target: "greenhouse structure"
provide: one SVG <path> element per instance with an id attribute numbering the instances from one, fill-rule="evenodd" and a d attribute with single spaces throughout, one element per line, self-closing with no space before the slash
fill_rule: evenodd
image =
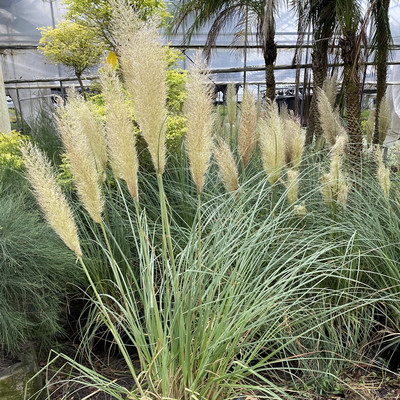
<path id="1" fill-rule="evenodd" d="M 400 1 L 381 0 L 0 0 L 0 400 L 400 400 Z"/>

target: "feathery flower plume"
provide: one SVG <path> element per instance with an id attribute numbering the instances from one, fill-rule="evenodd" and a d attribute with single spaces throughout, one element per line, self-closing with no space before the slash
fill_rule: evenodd
<path id="1" fill-rule="evenodd" d="M 339 203 L 344 207 L 347 201 L 348 187 L 347 181 L 342 171 L 343 152 L 345 137 L 341 136 L 340 141 L 332 150 L 331 155 L 330 169 L 329 173 L 322 175 L 321 180 L 322 186 L 320 190 L 326 204 L 330 207 L 333 201 Z"/>
<path id="2" fill-rule="evenodd" d="M 334 111 L 331 105 L 330 101 L 327 96 L 323 90 L 318 90 L 316 94 L 318 97 L 318 108 L 320 116 L 321 124 L 327 142 L 331 147 L 334 146 L 337 137 L 342 135 L 346 135 L 345 129 L 342 127 L 338 113 Z"/>
<path id="3" fill-rule="evenodd" d="M 379 113 L 378 126 L 379 124 L 379 144 L 382 146 L 386 138 L 390 123 L 390 111 L 386 99 L 384 98 L 381 103 Z"/>
<path id="4" fill-rule="evenodd" d="M 256 130 L 257 120 L 256 108 L 253 95 L 248 89 L 248 87 L 246 86 L 243 93 L 243 97 L 241 107 L 241 115 L 239 127 L 238 132 L 238 150 L 241 160 L 243 168 L 245 168 L 250 160 L 255 141 Z"/>
<path id="5" fill-rule="evenodd" d="M 237 191 L 239 185 L 238 172 L 236 164 L 232 153 L 230 148 L 228 144 L 219 137 L 217 140 L 217 145 L 214 150 L 214 153 L 217 163 L 222 180 L 226 188 L 229 192 L 234 193 Z"/>
<path id="6" fill-rule="evenodd" d="M 322 88 L 322 89 L 327 97 L 327 98 L 332 109 L 334 109 L 336 100 L 338 87 L 337 74 L 335 74 L 331 77 L 327 77 L 324 82 Z"/>
<path id="7" fill-rule="evenodd" d="M 289 117 L 289 112 L 287 103 L 283 103 L 281 107 L 280 113 L 280 117 L 282 121 L 282 123 L 286 123 Z"/>
<path id="8" fill-rule="evenodd" d="M 95 112 L 88 101 L 87 101 L 74 90 L 73 90 L 68 93 L 69 96 L 66 108 L 69 114 L 74 116 L 74 119 L 78 120 L 83 132 L 87 138 L 89 145 L 94 157 L 99 175 L 104 180 L 107 161 L 107 154 L 106 143 L 104 133 L 103 124 L 99 117 Z"/>
<path id="9" fill-rule="evenodd" d="M 210 81 L 205 73 L 200 70 L 200 62 L 198 56 L 195 67 L 189 70 L 187 84 L 187 98 L 185 104 L 185 113 L 187 117 L 186 148 L 192 175 L 198 194 L 200 194 L 204 185 L 205 177 L 212 151 L 212 146 L 213 142 L 212 135 L 212 130 L 214 125 L 215 119 Z"/>
<path id="10" fill-rule="evenodd" d="M 137 174 L 139 165 L 135 145 L 136 140 L 130 109 L 127 103 L 123 92 L 121 83 L 114 69 L 110 66 L 106 65 L 103 72 L 99 75 L 106 108 L 106 130 L 108 151 L 113 172 L 116 178 L 125 180 L 129 191 L 132 197 L 137 200 L 138 198 L 138 189 Z"/>
<path id="11" fill-rule="evenodd" d="M 303 203 L 299 205 L 300 204 L 294 205 L 294 206 L 293 210 L 295 215 L 301 218 L 304 218 L 307 214 L 307 210 L 303 201 Z"/>
<path id="12" fill-rule="evenodd" d="M 114 12 L 113 32 L 116 38 L 125 83 L 132 100 L 134 115 L 143 136 L 147 143 L 155 169 L 163 174 L 165 166 L 165 143 L 166 121 L 167 114 L 166 105 L 167 92 L 166 87 L 166 77 L 167 69 L 165 49 L 162 45 L 157 26 L 157 21 L 140 21 L 131 7 L 122 0 L 112 0 Z"/>
<path id="13" fill-rule="evenodd" d="M 369 114 L 369 116 L 365 126 L 367 141 L 368 146 L 370 146 L 372 143 L 372 138 L 374 133 L 375 121 L 375 110 L 371 110 Z"/>
<path id="14" fill-rule="evenodd" d="M 384 165 L 383 160 L 382 153 L 380 147 L 378 146 L 376 150 L 376 157 L 378 164 L 377 175 L 378 181 L 386 198 L 389 198 L 390 189 L 391 185 L 390 176 L 390 170 Z"/>
<path id="15" fill-rule="evenodd" d="M 237 104 L 236 97 L 236 93 L 235 84 L 233 83 L 229 83 L 227 88 L 226 101 L 227 111 L 228 121 L 231 127 L 235 125 L 236 123 Z"/>
<path id="16" fill-rule="evenodd" d="M 259 140 L 263 167 L 268 176 L 269 183 L 273 185 L 279 178 L 281 170 L 284 164 L 284 145 L 282 129 L 282 125 L 278 113 L 278 108 L 276 103 L 269 103 L 266 110 L 266 118 L 259 121 Z"/>
<path id="17" fill-rule="evenodd" d="M 395 147 L 396 155 L 396 162 L 398 171 L 400 171 L 400 141 L 398 140 L 397 140 L 394 147 Z"/>
<path id="18" fill-rule="evenodd" d="M 284 132 L 285 156 L 285 164 L 293 169 L 297 169 L 301 162 L 304 149 L 305 137 L 301 129 L 300 123 L 298 119 L 292 117 L 287 119 L 284 125 Z"/>
<path id="19" fill-rule="evenodd" d="M 58 126 L 65 149 L 67 158 L 70 164 L 75 186 L 79 197 L 88 213 L 95 222 L 100 223 L 102 219 L 101 215 L 104 207 L 104 202 L 99 182 L 100 178 L 97 168 L 95 158 L 92 151 L 87 137 L 84 133 L 78 116 L 74 114 L 73 110 L 66 108 L 61 108 L 58 117 L 56 118 Z"/>
<path id="20" fill-rule="evenodd" d="M 298 171 L 294 169 L 289 169 L 287 172 L 287 180 L 285 183 L 285 185 L 287 189 L 287 195 L 288 201 L 291 206 L 296 202 L 298 198 L 299 182 L 298 175 Z"/>
<path id="21" fill-rule="evenodd" d="M 55 174 L 50 162 L 47 158 L 37 147 L 27 142 L 21 149 L 28 178 L 33 188 L 33 191 L 39 205 L 52 229 L 57 233 L 64 242 L 78 257 L 82 256 L 76 225 L 70 208 L 65 197 L 56 182 Z"/>
<path id="22" fill-rule="evenodd" d="M 262 111 L 262 103 L 261 96 L 260 94 L 257 98 L 256 107 L 257 123 L 261 117 Z"/>

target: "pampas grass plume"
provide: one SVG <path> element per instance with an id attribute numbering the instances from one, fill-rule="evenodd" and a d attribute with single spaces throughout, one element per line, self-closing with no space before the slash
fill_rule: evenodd
<path id="1" fill-rule="evenodd" d="M 136 149 L 136 138 L 134 130 L 133 122 L 130 115 L 130 109 L 127 103 L 123 92 L 121 83 L 114 69 L 109 66 L 105 66 L 103 71 L 100 75 L 100 80 L 105 103 L 107 120 L 106 123 L 107 144 L 111 167 L 116 178 L 125 180 L 131 196 L 138 201 L 138 189 L 137 174 L 139 166 Z"/>
<path id="2" fill-rule="evenodd" d="M 369 116 L 365 126 L 367 140 L 367 144 L 370 146 L 372 143 L 372 138 L 374 133 L 375 121 L 375 110 L 371 110 L 369 114 Z"/>
<path id="3" fill-rule="evenodd" d="M 241 115 L 239 127 L 238 132 L 238 151 L 241 158 L 243 169 L 246 167 L 250 160 L 255 141 L 256 134 L 257 118 L 257 113 L 256 106 L 254 100 L 253 94 L 249 91 L 247 86 L 246 86 L 243 93 L 243 97 L 241 105 Z"/>
<path id="4" fill-rule="evenodd" d="M 389 198 L 391 184 L 390 175 L 390 170 L 385 166 L 383 162 L 382 153 L 380 147 L 378 146 L 376 150 L 376 157 L 378 165 L 377 174 L 377 178 L 385 197 Z"/>
<path id="5" fill-rule="evenodd" d="M 102 213 L 104 205 L 104 201 L 100 186 L 100 177 L 98 172 L 94 155 L 92 151 L 87 137 L 84 133 L 78 116 L 74 114 L 73 109 L 69 110 L 68 108 L 64 109 L 61 108 L 58 117 L 56 118 L 60 134 L 66 151 L 66 155 L 70 165 L 75 186 L 80 199 L 93 220 L 100 224 L 102 220 Z"/>
<path id="6" fill-rule="evenodd" d="M 378 122 L 379 134 L 379 144 L 382 146 L 386 138 L 390 123 L 390 111 L 388 105 L 388 104 L 385 98 L 383 98 L 381 104 L 380 103 L 379 116 Z"/>
<path id="7" fill-rule="evenodd" d="M 213 139 L 212 138 L 212 132 L 215 120 L 211 87 L 210 82 L 206 74 L 200 68 L 200 62 L 198 57 L 195 67 L 190 70 L 188 74 L 187 87 L 187 98 L 185 104 L 185 113 L 187 117 L 186 148 L 192 175 L 198 194 L 201 194 L 205 179 L 205 174 L 207 170 L 212 152 Z"/>
<path id="8" fill-rule="evenodd" d="M 262 163 L 265 171 L 269 177 L 268 178 L 270 184 L 273 185 L 279 178 L 281 170 L 284 164 L 284 145 L 282 129 L 282 125 L 278 113 L 278 109 L 276 103 L 268 103 L 266 111 L 266 118 L 259 121 L 259 139 Z"/>
<path id="9" fill-rule="evenodd" d="M 394 146 L 395 147 L 396 157 L 396 162 L 398 171 L 400 172 L 400 140 L 397 140 Z"/>
<path id="10" fill-rule="evenodd" d="M 322 175 L 321 180 L 322 186 L 320 190 L 326 204 L 331 207 L 333 199 L 344 207 L 346 205 L 348 192 L 349 188 L 348 187 L 347 181 L 342 171 L 343 153 L 344 144 L 346 141 L 346 137 L 340 136 L 340 140 L 331 152 L 331 160 L 329 173 Z"/>
<path id="11" fill-rule="evenodd" d="M 229 83 L 227 89 L 226 102 L 228 121 L 231 127 L 235 125 L 236 124 L 237 108 L 236 94 L 235 85 L 234 83 Z"/>
<path id="12" fill-rule="evenodd" d="M 166 84 L 167 63 L 165 50 L 161 42 L 157 27 L 157 21 L 140 21 L 133 10 L 126 2 L 113 0 L 114 15 L 113 32 L 117 40 L 124 80 L 132 101 L 134 115 L 143 136 L 147 143 L 153 163 L 157 171 L 162 174 L 165 167 L 165 140 L 167 111 L 166 106 L 167 91 Z"/>
<path id="13" fill-rule="evenodd" d="M 332 109 L 334 109 L 337 95 L 338 86 L 337 75 L 335 74 L 331 77 L 326 78 L 323 84 L 322 89 L 325 94 L 330 105 Z"/>
<path id="14" fill-rule="evenodd" d="M 305 137 L 301 129 L 300 123 L 298 119 L 292 118 L 288 118 L 284 125 L 284 132 L 285 156 L 285 164 L 294 169 L 297 169 L 301 162 L 304 149 Z"/>
<path id="15" fill-rule="evenodd" d="M 56 182 L 56 176 L 47 157 L 35 146 L 27 142 L 21 149 L 28 178 L 33 188 L 33 191 L 40 207 L 44 214 L 46 219 L 52 228 L 56 233 L 64 242 L 78 257 L 82 256 L 76 225 L 70 208 L 65 197 Z"/>
<path id="16" fill-rule="evenodd" d="M 214 153 L 221 177 L 222 180 L 226 188 L 229 192 L 234 193 L 237 191 L 239 185 L 238 172 L 236 164 L 232 153 L 230 148 L 228 144 L 220 138 L 217 139 L 217 145 L 214 150 Z"/>
<path id="17" fill-rule="evenodd" d="M 288 201 L 291 206 L 296 202 L 298 198 L 299 182 L 298 175 L 298 171 L 294 169 L 289 169 L 287 172 L 287 180 L 285 183 L 285 185 L 287 189 L 287 195 Z"/>
<path id="18" fill-rule="evenodd" d="M 95 112 L 91 104 L 87 101 L 74 90 L 69 92 L 67 109 L 69 114 L 74 117 L 75 120 L 79 121 L 82 131 L 86 137 L 95 160 L 97 169 L 100 177 L 104 180 L 107 161 L 107 151 L 104 133 L 103 124 L 99 117 Z"/>

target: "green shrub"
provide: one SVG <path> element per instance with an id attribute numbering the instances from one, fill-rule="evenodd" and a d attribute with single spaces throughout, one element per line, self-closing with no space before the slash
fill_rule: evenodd
<path id="1" fill-rule="evenodd" d="M 22 141 L 27 140 L 19 132 L 15 131 L 11 131 L 10 133 L 0 133 L 0 168 L 7 168 L 15 170 L 22 170 L 23 166 L 23 162 L 21 153 L 19 147 Z"/>
<path id="2" fill-rule="evenodd" d="M 26 199 L 21 195 L 1 193 L 0 200 L 0 337 L 0 349 L 12 353 L 16 351 L 28 341 L 34 341 L 46 346 L 56 335 L 61 333 L 63 321 L 61 318 L 64 300 L 68 283 L 76 282 L 80 273 L 74 264 L 74 258 L 61 241 L 35 211 L 29 209 L 26 204 Z"/>

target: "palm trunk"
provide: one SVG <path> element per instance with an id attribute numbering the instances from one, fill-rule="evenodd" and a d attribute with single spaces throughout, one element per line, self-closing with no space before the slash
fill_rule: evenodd
<path id="1" fill-rule="evenodd" d="M 328 63 L 328 40 L 317 40 L 314 45 L 312 57 L 313 83 L 313 96 L 312 96 L 309 114 L 306 135 L 306 145 L 310 145 L 315 137 L 316 142 L 322 135 L 322 129 L 319 114 L 317 100 L 317 95 L 318 89 L 322 88 L 323 83 L 327 75 Z"/>
<path id="2" fill-rule="evenodd" d="M 277 47 L 274 41 L 274 37 L 266 38 L 263 51 L 264 55 L 265 64 L 266 84 L 266 98 L 273 102 L 275 99 L 275 85 L 274 68 L 274 64 L 276 60 L 277 56 Z"/>
<path id="3" fill-rule="evenodd" d="M 378 29 L 377 48 L 377 62 L 376 66 L 377 72 L 377 83 L 376 90 L 377 88 L 376 103 L 375 126 L 374 131 L 373 144 L 380 144 L 379 131 L 379 121 L 380 107 L 383 100 L 385 96 L 387 85 L 387 64 L 389 48 L 388 36 L 386 32 L 382 32 Z M 377 2 L 376 8 L 382 8 L 376 12 L 378 13 L 382 11 L 385 13 L 385 16 L 388 20 L 388 13 L 390 2 L 390 0 L 381 0 Z"/>
<path id="4" fill-rule="evenodd" d="M 360 83 L 359 66 L 358 68 L 359 54 L 357 51 L 357 38 L 356 33 L 352 31 L 348 31 L 340 41 L 340 45 L 342 52 L 342 57 L 344 64 L 344 76 L 343 81 L 345 88 L 346 111 L 349 142 L 349 158 L 351 168 L 356 175 L 360 175 L 362 151 L 362 135 L 361 126 Z"/>

